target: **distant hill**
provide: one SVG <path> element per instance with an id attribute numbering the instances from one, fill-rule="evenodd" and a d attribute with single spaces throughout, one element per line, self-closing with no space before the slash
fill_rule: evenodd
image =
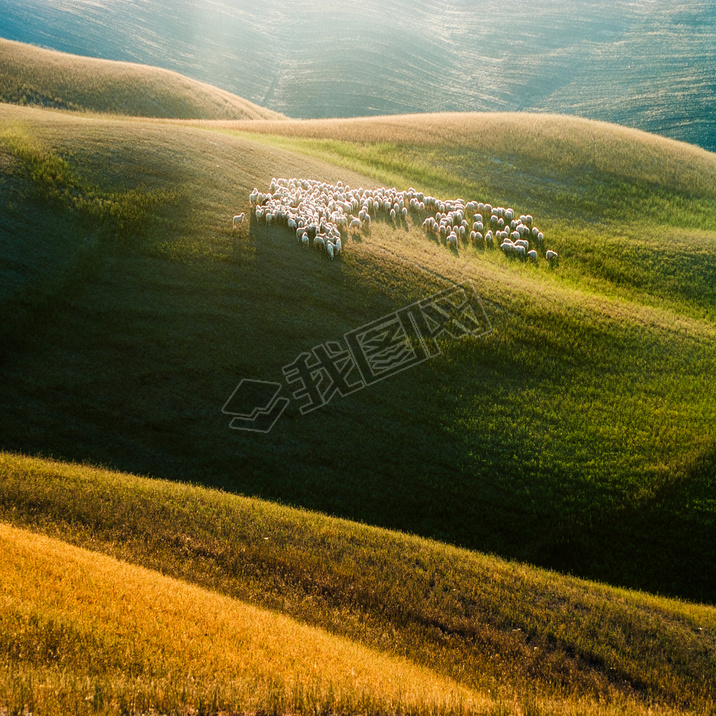
<path id="1" fill-rule="evenodd" d="M 260 107 L 229 92 L 183 76 L 173 71 L 138 64 L 81 57 L 8 40 L 0 39 L 0 102 L 134 116 L 191 119 L 275 119 L 281 117 L 277 113 Z"/>
<path id="2" fill-rule="evenodd" d="M 532 111 L 566 113 L 615 122 L 716 150 L 716 87 L 712 79 L 716 60 L 716 14 L 711 3 L 695 0 L 672 3 L 593 2 L 556 0 L 545 3 L 511 0 L 476 3 L 447 0 L 337 2 L 318 5 L 303 0 L 254 4 L 244 0 L 217 0 L 209 6 L 197 0 L 148 0 L 144 2 L 109 3 L 75 0 L 70 6 L 46 0 L 5 0 L 0 18 L 0 35 L 79 54 L 146 63 L 173 69 L 293 117 L 314 118 L 445 111 Z"/>

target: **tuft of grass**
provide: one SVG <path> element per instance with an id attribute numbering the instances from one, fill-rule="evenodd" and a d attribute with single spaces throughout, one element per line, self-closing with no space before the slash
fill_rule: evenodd
<path id="1" fill-rule="evenodd" d="M 146 233 L 152 212 L 161 204 L 176 200 L 169 190 L 155 191 L 139 188 L 122 192 L 104 191 L 79 177 L 71 168 L 67 160 L 50 150 L 22 124 L 7 125 L 0 134 L 0 151 L 5 150 L 20 161 L 22 169 L 30 179 L 41 200 L 54 205 L 61 210 L 73 211 L 92 221 L 102 225 L 116 238 L 124 239 Z"/>

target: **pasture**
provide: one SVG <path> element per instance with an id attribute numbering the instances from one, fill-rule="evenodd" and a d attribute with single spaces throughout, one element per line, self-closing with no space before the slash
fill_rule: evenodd
<path id="1" fill-rule="evenodd" d="M 82 112 L 92 112 L 130 116 L 208 119 L 279 119 L 281 115 L 256 105 L 228 92 L 168 70 L 126 62 L 116 62 L 58 52 L 0 38 L 0 102 Z"/>
<path id="2" fill-rule="evenodd" d="M 403 139 L 354 138 L 355 121 L 336 122 L 323 139 L 265 134 L 230 136 L 230 126 L 90 119 L 4 106 L 2 152 L 5 212 L 13 228 L 2 235 L 8 246 L 24 235 L 33 249 L 5 262 L 2 448 L 98 464 L 153 476 L 204 484 L 415 534 L 619 585 L 712 602 L 715 532 L 712 479 L 715 455 L 713 252 L 716 224 L 714 155 L 685 145 L 580 120 L 581 130 L 561 133 L 525 118 L 522 145 L 480 128 L 481 116 L 466 117 L 463 139 L 422 141 L 426 120 L 403 118 Z M 439 195 L 481 199 L 530 211 L 560 255 L 559 269 L 537 268 L 468 246 L 455 251 L 431 240 L 411 219 L 398 229 L 381 222 L 347 242 L 342 260 L 331 263 L 300 249 L 288 229 L 249 222 L 234 232 L 230 217 L 248 209 L 248 193 L 281 173 L 360 185 L 412 186 Z M 274 381 L 297 355 L 443 288 L 446 280 L 474 280 L 495 329 L 486 339 L 443 342 L 441 357 L 304 416 L 292 406 L 268 437 L 231 432 L 221 408 L 242 378 Z M 539 145 L 554 147 L 547 182 Z M 516 118 L 504 118 L 514 138 Z M 506 172 L 509 161 L 522 171 Z"/>
<path id="3" fill-rule="evenodd" d="M 0 567 L 0 631 L 15 638 L 0 642 L 0 699 L 12 707 L 26 705 L 35 713 L 180 712 L 188 706 L 200 713 L 315 713 L 552 714 L 708 714 L 713 704 L 716 615 L 713 608 L 608 587 L 403 534 L 203 488 L 52 461 L 0 454 L 0 518 L 17 526 L 0 525 L 3 561 Z"/>

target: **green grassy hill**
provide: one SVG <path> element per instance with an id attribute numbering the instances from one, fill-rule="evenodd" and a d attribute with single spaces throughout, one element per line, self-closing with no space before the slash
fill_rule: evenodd
<path id="1" fill-rule="evenodd" d="M 609 3 L 569 0 L 469 3 L 450 0 L 368 0 L 318 5 L 307 0 L 276 0 L 270 4 L 231 0 L 215 0 L 210 6 L 199 0 L 149 0 L 139 3 L 99 3 L 94 0 L 74 0 L 71 9 L 50 0 L 5 0 L 0 36 L 84 55 L 132 61 L 169 68 L 230 91 L 294 118 L 341 117 L 445 111 L 518 111 L 566 113 L 635 127 L 716 150 L 716 88 L 712 79 L 716 62 L 716 14 L 707 0 L 637 3 L 621 0 Z"/>
<path id="2" fill-rule="evenodd" d="M 464 117 L 464 132 L 425 140 L 427 118 L 397 120 L 393 136 L 356 134 L 352 122 L 337 122 L 326 139 L 231 134 L 163 123 L 83 118 L 5 105 L 2 111 L 2 381 L 0 429 L 4 449 L 98 463 L 159 477 L 198 482 L 416 534 L 612 583 L 704 601 L 714 601 L 716 423 L 714 325 L 714 248 L 716 244 L 716 161 L 713 154 L 681 144 L 584 121 L 506 117 L 503 134 L 479 116 Z M 413 221 L 396 229 L 378 220 L 369 234 L 347 240 L 343 259 L 332 263 L 299 248 L 287 229 L 249 223 L 232 233 L 231 214 L 248 209 L 248 192 L 279 175 L 305 176 L 358 185 L 393 183 L 443 195 L 481 198 L 532 213 L 561 258 L 557 269 L 524 265 L 462 245 L 456 253 L 429 240 Z M 269 436 L 231 431 L 221 409 L 241 378 L 282 381 L 281 369 L 299 354 L 437 291 L 447 280 L 473 279 L 495 329 L 488 338 L 444 343 L 441 357 L 302 417 L 294 402 Z"/>
<path id="3" fill-rule="evenodd" d="M 155 710 L 174 713 L 193 706 L 201 713 L 272 713 L 461 714 L 585 714 L 710 713 L 715 695 L 716 613 L 714 609 L 595 584 L 406 535 L 211 490 L 50 461 L 0 454 L 0 519 L 16 526 L 0 525 L 0 636 L 0 667 L 0 706 L 37 713 L 112 713 Z"/>
<path id="4" fill-rule="evenodd" d="M 126 62 L 116 62 L 66 54 L 0 38 L 0 102 L 90 112 L 147 117 L 164 117 L 206 119 L 278 119 L 280 115 L 225 91 L 168 70 Z"/>

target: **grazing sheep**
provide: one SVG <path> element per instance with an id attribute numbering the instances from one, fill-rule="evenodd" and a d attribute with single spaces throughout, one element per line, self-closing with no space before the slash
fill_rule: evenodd
<path id="1" fill-rule="evenodd" d="M 551 264 L 555 263 L 558 259 L 558 253 L 552 250 L 547 250 L 546 254 L 546 258 L 550 263 Z"/>
<path id="2" fill-rule="evenodd" d="M 529 260 L 536 264 L 538 261 L 538 255 L 536 250 L 532 249 L 527 252 L 527 256 Z"/>
<path id="3" fill-rule="evenodd" d="M 533 217 L 527 214 L 516 219 L 514 209 L 482 203 L 475 200 L 466 201 L 461 198 L 444 201 L 418 192 L 413 188 L 399 191 L 395 188 L 353 189 L 341 182 L 334 184 L 306 179 L 273 177 L 267 194 L 254 188 L 248 198 L 257 221 L 272 225 L 283 225 L 295 232 L 296 239 L 304 246 L 312 244 L 318 250 L 323 249 L 333 257 L 342 253 L 341 232 L 350 229 L 370 229 L 371 216 L 397 222 L 402 218 L 406 222 L 410 211 L 421 217 L 420 212 L 428 213 L 421 224 L 426 233 L 438 236 L 452 247 L 457 248 L 461 239 L 493 249 L 496 243 L 506 251 L 525 257 L 529 251 L 530 241 L 535 241 L 542 251 L 544 237 L 533 223 Z M 233 228 L 244 219 L 245 215 L 238 215 L 233 222 Z M 550 252 L 551 260 L 556 261 L 556 252 Z M 534 253 L 529 252 L 529 259 L 533 260 Z"/>

